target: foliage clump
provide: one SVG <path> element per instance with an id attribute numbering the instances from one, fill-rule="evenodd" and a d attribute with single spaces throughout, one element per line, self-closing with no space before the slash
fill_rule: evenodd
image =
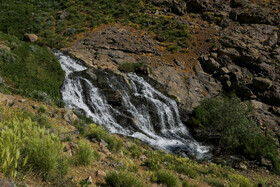
<path id="1" fill-rule="evenodd" d="M 80 140 L 78 148 L 76 155 L 77 153 L 75 160 L 75 165 L 78 165 L 87 166 L 91 165 L 94 160 L 99 160 L 101 157 L 99 153 L 91 147 L 91 145 L 85 141 Z"/>
<path id="2" fill-rule="evenodd" d="M 121 172 L 111 171 L 106 174 L 105 180 L 107 185 L 113 187 L 142 187 L 143 185 L 137 178 L 136 176 L 130 173 L 122 171 Z"/>
<path id="3" fill-rule="evenodd" d="M 229 151 L 236 154 L 241 154 L 253 159 L 260 159 L 264 157 L 273 161 L 274 165 L 274 170 L 279 173 L 280 172 L 279 161 L 277 158 L 277 145 L 270 135 L 262 133 L 254 121 L 249 118 L 249 115 L 252 110 L 251 104 L 242 103 L 239 98 L 235 97 L 230 98 L 220 98 L 208 99 L 202 102 L 201 105 L 194 109 L 193 117 L 188 121 L 192 129 L 195 129 L 197 137 L 202 137 L 215 144 L 225 152 Z"/>
<path id="4" fill-rule="evenodd" d="M 175 175 L 168 171 L 164 170 L 161 170 L 157 171 L 153 177 L 153 180 L 158 183 L 161 184 L 163 184 L 167 186 L 168 187 L 178 187 L 180 183 L 179 182 L 178 178 Z"/>
<path id="5" fill-rule="evenodd" d="M 145 66 L 146 63 L 144 62 L 133 63 L 129 62 L 125 62 L 121 64 L 120 64 L 118 69 L 121 71 L 122 71 L 126 73 L 132 72 L 136 72 L 140 67 Z"/>

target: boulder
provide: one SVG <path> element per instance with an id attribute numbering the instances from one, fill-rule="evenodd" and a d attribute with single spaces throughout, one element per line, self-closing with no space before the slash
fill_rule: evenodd
<path id="1" fill-rule="evenodd" d="M 271 80 L 261 77 L 257 77 L 253 79 L 253 85 L 252 85 L 255 90 L 262 91 L 268 90 L 273 84 Z"/>
<path id="2" fill-rule="evenodd" d="M 24 35 L 26 40 L 33 43 L 34 41 L 35 43 L 38 39 L 38 36 L 34 34 L 26 34 Z"/>
<path id="3" fill-rule="evenodd" d="M 73 111 L 69 108 L 64 108 L 66 109 L 62 109 L 61 114 L 62 114 L 62 118 L 69 123 L 71 123 L 77 119 L 79 118 L 73 113 Z"/>

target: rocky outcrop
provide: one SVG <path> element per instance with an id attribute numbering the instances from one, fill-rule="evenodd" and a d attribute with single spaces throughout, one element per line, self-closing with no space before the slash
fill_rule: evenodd
<path id="1" fill-rule="evenodd" d="M 280 35 L 279 28 L 275 25 L 279 24 L 280 11 L 275 11 L 274 2 L 261 5 L 248 0 L 231 0 L 230 3 L 221 3 L 221 6 L 212 4 L 207 14 L 203 13 L 202 17 L 210 22 L 218 25 L 216 36 L 218 39 L 218 46 L 214 47 L 206 53 L 202 54 L 199 58 L 203 70 L 221 83 L 224 91 L 231 93 L 233 92 L 243 99 L 247 100 L 251 100 L 256 109 L 254 116 L 260 126 L 266 123 L 270 125 L 268 127 L 278 135 L 280 122 L 278 111 L 280 106 L 280 80 L 279 55 Z"/>
<path id="2" fill-rule="evenodd" d="M 137 61 L 141 61 L 140 56 L 152 54 L 155 55 L 160 55 L 161 53 L 158 48 L 158 43 L 154 41 L 150 35 L 144 32 L 137 31 L 132 28 L 115 25 L 116 26 L 108 26 L 97 30 L 87 35 L 82 39 L 75 43 L 75 45 L 69 49 L 65 49 L 67 52 L 80 59 L 87 63 L 88 66 L 107 68 L 111 68 L 120 64 L 126 62 L 136 63 Z"/>

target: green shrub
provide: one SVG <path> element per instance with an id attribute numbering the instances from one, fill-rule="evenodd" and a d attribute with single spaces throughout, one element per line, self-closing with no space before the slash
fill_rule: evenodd
<path id="1" fill-rule="evenodd" d="M 43 128 L 43 127 L 47 129 L 53 128 L 53 126 L 51 122 L 50 122 L 48 117 L 46 115 L 42 115 L 36 118 L 36 119 L 39 126 Z"/>
<path id="2" fill-rule="evenodd" d="M 205 182 L 212 186 L 219 187 L 225 187 L 224 183 L 220 180 L 219 179 L 211 178 L 208 178 L 204 179 Z"/>
<path id="3" fill-rule="evenodd" d="M 120 64 L 118 69 L 121 71 L 125 72 L 125 73 L 138 71 L 136 70 L 143 66 L 147 64 L 144 62 L 133 63 L 129 62 L 125 62 L 121 64 Z"/>
<path id="4" fill-rule="evenodd" d="M 104 142 L 105 140 L 108 136 L 107 132 L 106 132 L 102 126 L 94 124 L 90 124 L 88 127 L 88 130 L 86 136 L 89 138 L 94 138 L 98 141 L 101 141 L 103 138 Z"/>
<path id="5" fill-rule="evenodd" d="M 268 135 L 262 134 L 260 130 L 254 121 L 250 120 L 247 116 L 252 111 L 252 107 L 248 104 L 242 103 L 237 97 L 227 98 L 208 99 L 202 102 L 201 105 L 194 109 L 193 119 L 189 120 L 189 124 L 192 128 L 196 128 L 200 130 L 198 135 L 218 145 L 224 152 L 230 151 L 237 154 L 242 154 L 252 159 L 261 159 L 261 157 L 269 158 L 269 156 L 271 160 L 271 155 L 279 164 L 279 160 L 277 160 L 277 147 L 275 141 Z"/>
<path id="6" fill-rule="evenodd" d="M 188 166 L 184 165 L 175 165 L 175 166 L 174 170 L 178 172 L 179 173 L 185 174 L 186 175 L 190 177 L 190 178 L 194 178 L 194 179 L 198 177 L 199 175 L 197 171 L 193 168 L 189 168 Z"/>
<path id="7" fill-rule="evenodd" d="M 79 148 L 78 146 L 77 154 L 75 160 L 75 165 L 78 165 L 87 166 L 91 165 L 94 160 L 99 160 L 100 158 L 100 156 L 98 152 L 94 150 L 88 142 L 84 141 L 81 140 L 79 143 Z"/>
<path id="8" fill-rule="evenodd" d="M 42 114 L 46 113 L 47 109 L 45 107 L 41 106 L 40 106 L 38 110 L 39 115 L 40 114 Z"/>
<path id="9" fill-rule="evenodd" d="M 162 170 L 156 172 L 154 177 L 156 177 L 153 180 L 158 183 L 161 184 L 163 184 L 167 186 L 168 187 L 175 187 L 179 186 L 179 181 L 177 177 L 168 171 Z"/>
<path id="10" fill-rule="evenodd" d="M 190 183 L 186 180 L 184 180 L 182 184 L 182 187 L 197 187 L 197 185 L 189 184 Z"/>
<path id="11" fill-rule="evenodd" d="M 159 159 L 155 158 L 149 158 L 145 160 L 144 165 L 148 167 L 149 169 L 153 170 L 157 170 L 161 169 L 162 165 L 161 167 L 161 161 Z"/>
<path id="12" fill-rule="evenodd" d="M 132 154 L 130 155 L 134 158 L 137 158 L 142 155 L 142 149 L 134 143 L 128 148 L 128 151 Z"/>
<path id="13" fill-rule="evenodd" d="M 9 51 L 9 50 L 4 48 L 0 48 L 0 62 L 6 63 L 9 64 L 14 64 L 12 63 L 16 62 L 16 56 Z"/>
<path id="14" fill-rule="evenodd" d="M 137 177 L 130 173 L 126 172 L 121 172 L 111 171 L 106 174 L 105 180 L 107 185 L 113 187 L 142 187 L 143 185 L 137 178 Z"/>
<path id="15" fill-rule="evenodd" d="M 6 86 L 4 79 L 3 80 L 0 76 L 0 93 L 9 93 L 8 90 L 8 88 Z"/>
<path id="16" fill-rule="evenodd" d="M 114 151 L 116 152 L 120 150 L 123 145 L 123 141 L 115 135 L 111 135 L 106 132 L 103 127 L 95 124 L 91 124 L 87 127 L 89 128 L 86 130 L 85 136 L 91 139 L 91 138 L 95 138 L 98 141 L 104 140 L 108 145 L 109 150 Z"/>

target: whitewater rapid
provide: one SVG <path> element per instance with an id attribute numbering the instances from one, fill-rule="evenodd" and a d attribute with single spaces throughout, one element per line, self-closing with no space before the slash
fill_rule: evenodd
<path id="1" fill-rule="evenodd" d="M 209 157 L 209 152 L 208 147 L 200 145 L 190 134 L 187 128 L 181 121 L 178 108 L 177 103 L 157 90 L 141 77 L 133 73 L 128 73 L 126 77 L 127 83 L 118 80 L 118 76 L 104 73 L 104 78 L 109 87 L 117 92 L 121 97 L 121 107 L 125 109 L 125 113 L 133 119 L 133 124 L 124 124 L 115 118 L 123 114 L 117 108 L 109 104 L 102 89 L 95 86 L 92 81 L 76 73 L 88 70 L 87 68 L 77 61 L 57 50 L 55 54 L 58 58 L 62 68 L 66 73 L 64 84 L 61 89 L 62 97 L 67 107 L 84 112 L 87 116 L 91 117 L 96 123 L 104 125 L 111 133 L 121 134 L 139 139 L 157 148 L 172 152 L 190 155 L 194 155 L 200 158 Z"/>

